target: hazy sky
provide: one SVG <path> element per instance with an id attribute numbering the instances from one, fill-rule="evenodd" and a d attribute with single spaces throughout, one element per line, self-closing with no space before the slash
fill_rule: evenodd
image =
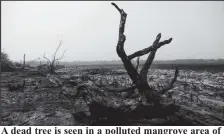
<path id="1" fill-rule="evenodd" d="M 64 60 L 71 61 L 79 60 L 83 61 L 92 60 L 118 60 L 119 58 L 116 53 L 116 47 L 118 36 L 118 32 L 120 17 L 119 12 L 111 5 L 109 1 L 102 2 L 78 1 L 54 1 L 50 2 L 38 1 L 17 1 L 9 2 L 5 1 L 1 3 L 1 43 L 3 51 L 7 52 L 12 60 L 22 60 L 24 52 L 27 56 L 27 60 L 33 60 L 43 56 L 46 51 L 47 57 L 51 57 L 61 39 L 64 41 L 59 51 L 59 55 L 68 48 Z M 125 48 L 127 55 L 151 45 L 158 33 L 162 32 L 162 39 L 167 39 L 172 37 L 173 41 L 169 44 L 159 49 L 156 55 L 157 60 L 185 59 L 204 58 L 224 58 L 224 2 L 220 1 L 211 2 L 205 1 L 192 2 L 186 1 L 175 1 L 169 2 L 161 1 L 155 2 L 143 1 L 122 2 L 117 0 L 116 4 L 120 7 L 125 10 L 128 15 L 127 17 L 125 33 L 127 39 L 125 43 Z M 146 59 L 145 55 L 142 59 Z"/>

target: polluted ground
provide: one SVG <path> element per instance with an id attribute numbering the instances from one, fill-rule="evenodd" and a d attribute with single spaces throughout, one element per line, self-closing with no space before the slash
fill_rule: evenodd
<path id="1" fill-rule="evenodd" d="M 1 53 L 2 71 L 5 67 L 7 71 L 1 73 L 1 117 L 2 125 L 37 125 L 35 126 L 58 125 L 123 125 L 204 125 L 224 125 L 224 79 L 223 66 L 218 68 L 221 71 L 198 70 L 187 69 L 177 65 L 171 69 L 169 68 L 159 68 L 153 67 L 153 61 L 159 48 L 172 43 L 172 38 L 161 41 L 161 34 L 159 33 L 151 45 L 130 55 L 126 54 L 124 48 L 126 37 L 124 33 L 127 14 L 124 10 L 120 8 L 114 3 L 112 4 L 120 15 L 119 35 L 116 50 L 118 57 L 123 61 L 121 65 L 78 66 L 68 67 L 61 67 L 57 64 L 62 57 L 56 58 L 57 52 L 61 45 L 61 41 L 54 55 L 51 60 L 44 56 L 48 64 L 33 66 L 26 64 L 20 65 L 10 62 L 6 54 Z M 139 63 L 140 57 L 149 54 L 144 63 Z"/>

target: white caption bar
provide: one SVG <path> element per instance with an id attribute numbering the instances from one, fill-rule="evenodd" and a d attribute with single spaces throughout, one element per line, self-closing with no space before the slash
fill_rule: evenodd
<path id="1" fill-rule="evenodd" d="M 224 127 L 222 126 L 0 126 L 0 130 L 1 134 L 224 134 Z"/>

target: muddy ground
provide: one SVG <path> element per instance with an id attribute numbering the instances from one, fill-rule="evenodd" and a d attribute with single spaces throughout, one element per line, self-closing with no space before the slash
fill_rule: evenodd
<path id="1" fill-rule="evenodd" d="M 78 98 L 76 96 L 77 92 L 77 87 L 80 85 L 85 84 L 91 87 L 93 86 L 100 90 L 102 90 L 107 87 L 125 87 L 130 85 L 131 81 L 124 69 L 113 68 L 108 68 L 92 69 L 84 68 L 65 68 L 58 70 L 56 74 L 47 76 L 41 75 L 35 70 L 28 70 L 24 72 L 6 72 L 2 73 L 1 92 L 1 105 L 2 125 L 40 125 L 38 126 L 47 125 L 92 125 L 88 119 L 78 119 L 83 117 L 82 116 L 78 117 L 76 113 L 82 113 L 89 114 L 87 105 L 86 104 L 82 97 Z M 144 120 L 146 119 L 133 120 L 131 124 L 123 124 L 126 125 L 224 125 L 224 73 L 222 72 L 213 73 L 202 71 L 180 70 L 180 71 L 177 81 L 174 86 L 165 96 L 174 100 L 177 105 L 181 106 L 180 111 L 173 116 L 168 117 L 165 119 L 158 119 Z M 149 71 L 148 80 L 155 88 L 167 83 L 172 79 L 174 71 L 172 70 L 153 69 Z M 181 118 L 184 114 L 184 119 L 191 120 L 191 123 L 181 124 Z M 121 98 L 125 96 L 125 93 L 120 93 Z M 57 86 L 61 81 L 63 86 Z M 170 118 L 176 118 L 171 121 Z"/>

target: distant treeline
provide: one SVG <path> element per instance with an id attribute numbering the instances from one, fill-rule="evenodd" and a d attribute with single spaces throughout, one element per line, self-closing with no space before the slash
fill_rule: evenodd
<path id="1" fill-rule="evenodd" d="M 198 64 L 196 65 L 201 64 L 224 64 L 224 59 L 215 59 L 217 60 L 211 59 L 186 59 L 182 60 L 159 60 L 154 62 L 154 64 Z"/>
<path id="2" fill-rule="evenodd" d="M 210 65 L 212 64 L 216 64 L 221 65 L 219 64 L 224 64 L 224 59 L 193 59 L 185 59 L 181 60 L 156 60 L 152 63 L 155 64 L 198 64 L 206 64 Z M 119 64 L 123 65 L 123 63 L 119 60 L 113 60 L 109 61 L 74 61 L 72 62 L 60 61 L 60 64 L 68 66 L 79 65 L 119 65 Z M 28 64 L 37 65 L 41 64 L 40 63 L 40 61 L 27 61 Z M 145 62 L 145 60 L 140 60 L 140 64 L 144 64 Z M 41 61 L 42 64 L 46 64 L 48 62 L 44 61 Z M 133 60 L 133 64 L 135 61 L 136 60 Z"/>
<path id="3" fill-rule="evenodd" d="M 163 69 L 174 69 L 175 65 L 176 66 L 180 69 L 187 70 L 204 71 L 215 72 L 224 72 L 224 61 L 223 59 L 213 60 L 195 59 L 190 59 L 186 60 L 182 60 L 164 61 L 155 61 L 153 65 L 152 64 L 152 68 Z"/>
<path id="4" fill-rule="evenodd" d="M 182 70 L 187 70 L 202 71 L 217 72 L 224 72 L 224 64 L 153 64 L 151 68 L 162 69 L 174 69 L 175 67 L 175 66 Z"/>
<path id="5" fill-rule="evenodd" d="M 174 69 L 176 65 L 179 69 L 190 70 L 200 71 L 219 72 L 224 72 L 224 59 L 212 60 L 214 59 L 209 60 L 203 59 L 186 59 L 184 60 L 168 60 L 164 61 L 160 60 L 154 61 L 151 67 L 151 68 L 162 69 Z M 80 66 L 78 67 L 97 68 L 105 68 L 103 67 L 110 68 L 115 68 L 113 67 L 119 68 L 123 68 L 123 63 L 120 61 L 87 61 L 85 62 L 81 61 L 77 61 L 75 62 L 60 62 L 60 65 L 64 65 L 67 67 L 75 67 Z M 38 65 L 41 63 L 36 61 L 30 61 L 32 62 L 28 62 L 28 64 L 34 65 Z M 140 62 L 140 67 L 145 63 L 144 59 L 143 61 L 142 59 Z M 135 64 L 135 60 L 133 60 L 133 64 Z M 46 62 L 42 62 L 42 64 L 46 64 Z"/>
<path id="6" fill-rule="evenodd" d="M 187 70 L 202 71 L 213 72 L 215 73 L 220 72 L 224 72 L 224 64 L 152 64 L 151 67 L 153 69 L 167 69 L 174 70 L 176 66 L 180 70 Z M 95 65 L 72 65 L 68 67 L 77 67 L 93 69 L 100 68 L 111 68 L 111 69 L 115 68 L 120 69 L 124 69 L 124 66 L 121 64 L 99 64 Z M 143 66 L 141 65 L 138 67 L 140 68 Z"/>

